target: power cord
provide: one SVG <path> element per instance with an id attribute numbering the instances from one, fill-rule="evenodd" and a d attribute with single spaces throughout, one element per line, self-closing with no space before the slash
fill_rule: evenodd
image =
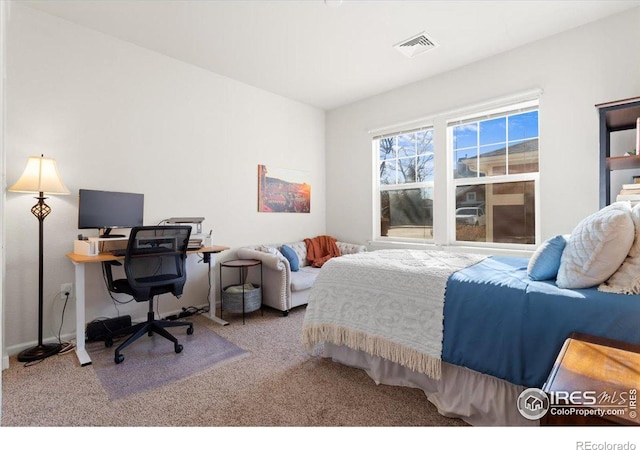
<path id="1" fill-rule="evenodd" d="M 104 266 L 104 264 L 102 264 L 102 268 L 103 278 L 108 293 L 113 302 L 115 308 L 118 315 L 120 315 L 120 311 L 118 309 L 118 304 L 126 304 L 130 303 L 134 301 L 134 298 L 132 297 L 126 301 L 124 301 L 117 299 L 109 289 L 108 276 L 107 278 L 106 270 Z"/>
<path id="2" fill-rule="evenodd" d="M 64 292 L 65 298 L 61 315 L 61 320 L 60 325 L 58 331 L 57 338 L 60 348 L 56 354 L 59 355 L 63 355 L 68 353 L 72 351 L 76 348 L 76 343 L 69 341 L 62 341 L 61 336 L 64 321 L 64 317 L 66 309 L 70 296 L 70 292 Z M 24 363 L 24 367 L 29 367 L 42 362 L 45 358 L 29 361 Z"/>
<path id="3" fill-rule="evenodd" d="M 72 342 L 63 342 L 61 339 L 61 333 L 63 326 L 64 319 L 64 315 L 70 296 L 70 292 L 64 292 L 65 299 L 61 316 L 61 321 L 60 326 L 58 332 L 58 341 L 61 347 L 57 354 L 61 355 L 66 354 L 70 352 L 75 349 L 76 345 Z"/>
<path id="4" fill-rule="evenodd" d="M 182 307 L 182 311 L 177 315 L 170 315 L 164 318 L 167 320 L 175 320 L 201 314 L 208 312 L 208 307 L 203 308 L 199 308 L 192 306 L 188 307 Z"/>
<path id="5" fill-rule="evenodd" d="M 63 355 L 72 352 L 76 347 L 75 343 L 71 342 L 67 342 L 63 344 L 62 345 L 62 346 L 58 353 L 59 355 Z"/>

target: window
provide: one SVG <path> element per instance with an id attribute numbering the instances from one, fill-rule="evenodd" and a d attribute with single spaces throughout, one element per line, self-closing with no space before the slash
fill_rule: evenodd
<path id="1" fill-rule="evenodd" d="M 502 111 L 496 111 L 448 123 L 447 130 L 450 153 L 453 157 L 453 170 L 452 177 L 455 190 L 455 241 L 535 244 L 536 234 L 535 221 L 536 199 L 536 185 L 538 178 L 538 101 L 517 105 Z"/>
<path id="2" fill-rule="evenodd" d="M 401 125 L 394 126 L 392 133 L 374 132 L 373 147 L 375 158 L 375 188 L 377 206 L 374 218 L 380 228 L 374 237 L 383 240 L 422 243 L 427 242 L 442 246 L 455 245 L 522 248 L 535 244 L 538 237 L 539 179 L 539 96 L 541 92 L 536 90 L 470 107 L 465 112 L 445 113 L 409 122 L 405 129 L 400 129 Z"/>
<path id="3" fill-rule="evenodd" d="M 433 128 L 423 128 L 391 135 L 379 136 L 373 139 L 374 148 L 378 156 L 380 220 L 380 236 L 407 239 L 433 239 L 433 191 L 434 167 Z"/>

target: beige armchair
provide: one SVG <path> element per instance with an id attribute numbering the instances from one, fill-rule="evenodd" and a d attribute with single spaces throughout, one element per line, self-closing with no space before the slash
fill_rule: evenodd
<path id="1" fill-rule="evenodd" d="M 285 244 L 259 245 L 239 248 L 237 252 L 238 257 L 244 259 L 257 259 L 262 261 L 262 297 L 263 304 L 281 311 L 285 317 L 292 308 L 307 304 L 310 291 L 318 274 L 321 269 L 310 266 L 307 260 L 307 249 L 304 240 Z M 286 245 L 295 251 L 299 262 L 299 271 L 292 271 L 289 261 L 280 251 L 281 245 Z M 366 246 L 341 242 L 336 243 L 342 255 L 362 252 L 366 251 Z M 250 274 L 248 280 L 259 285 L 259 274 Z"/>

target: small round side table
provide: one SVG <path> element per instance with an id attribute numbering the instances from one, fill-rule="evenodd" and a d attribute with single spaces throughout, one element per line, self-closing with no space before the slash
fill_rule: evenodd
<path id="1" fill-rule="evenodd" d="M 242 304 L 241 311 L 229 311 L 232 312 L 242 312 L 243 325 L 245 322 L 245 314 L 260 309 L 263 316 L 264 314 L 262 303 L 262 286 L 263 282 L 262 263 L 260 260 L 250 259 L 237 259 L 221 262 L 220 265 L 221 304 L 221 316 L 225 309 L 225 296 L 228 300 L 241 300 Z M 242 286 L 242 290 L 236 293 L 230 293 L 224 292 L 230 287 L 238 285 L 233 284 L 223 287 L 222 278 L 222 268 L 234 268 L 238 269 L 239 275 L 239 286 Z M 250 268 L 259 266 L 260 272 L 260 285 L 256 287 L 256 290 L 245 290 L 246 279 Z"/>

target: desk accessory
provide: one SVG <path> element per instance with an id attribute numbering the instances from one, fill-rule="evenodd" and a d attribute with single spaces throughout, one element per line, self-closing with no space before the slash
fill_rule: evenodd
<path id="1" fill-rule="evenodd" d="M 204 245 L 205 247 L 209 247 L 213 246 L 213 243 L 212 228 L 209 232 L 209 234 L 205 236 L 204 241 Z"/>
<path id="2" fill-rule="evenodd" d="M 202 246 L 206 246 L 206 236 L 203 235 L 202 230 L 202 223 L 205 218 L 203 217 L 172 217 L 164 221 L 168 224 L 177 225 L 191 225 L 192 229 L 189 245 L 188 249 L 192 250 L 201 248 Z"/>
<path id="3" fill-rule="evenodd" d="M 24 350 L 18 354 L 18 362 L 28 362 L 43 359 L 58 353 L 61 348 L 60 344 L 43 344 L 43 337 L 43 226 L 44 220 L 52 210 L 45 202 L 45 194 L 69 194 L 69 191 L 61 180 L 55 160 L 42 155 L 29 157 L 26 167 L 22 175 L 16 183 L 7 190 L 11 192 L 26 193 L 37 193 L 38 203 L 31 208 L 31 212 L 39 220 L 39 312 L 38 335 L 38 346 Z"/>
<path id="4" fill-rule="evenodd" d="M 98 255 L 98 242 L 95 240 L 74 240 L 74 253 L 82 255 L 90 256 L 94 256 Z"/>

